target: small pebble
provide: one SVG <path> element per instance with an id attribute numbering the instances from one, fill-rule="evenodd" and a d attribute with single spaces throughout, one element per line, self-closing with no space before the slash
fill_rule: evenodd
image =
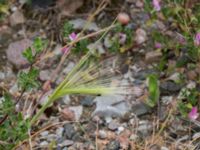
<path id="1" fill-rule="evenodd" d="M 40 146 L 43 147 L 48 145 L 49 143 L 46 141 L 44 141 L 40 143 Z"/>
<path id="2" fill-rule="evenodd" d="M 108 126 L 109 129 L 113 131 L 117 129 L 119 126 L 119 124 L 115 121 L 111 121 Z"/>
<path id="3" fill-rule="evenodd" d="M 106 131 L 102 130 L 99 130 L 99 138 L 104 139 L 108 138 L 107 137 L 107 135 Z"/>
<path id="4" fill-rule="evenodd" d="M 118 128 L 117 134 L 118 133 L 119 134 L 125 130 L 125 128 L 121 126 L 119 127 Z"/>
<path id="5" fill-rule="evenodd" d="M 123 25 L 125 25 L 129 23 L 130 19 L 129 15 L 126 13 L 119 13 L 117 17 L 117 20 Z"/>

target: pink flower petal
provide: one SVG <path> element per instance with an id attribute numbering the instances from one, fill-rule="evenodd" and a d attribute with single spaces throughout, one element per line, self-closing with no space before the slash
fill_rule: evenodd
<path id="1" fill-rule="evenodd" d="M 157 42 L 155 42 L 155 48 L 159 49 L 162 48 L 162 47 L 161 43 Z"/>
<path id="2" fill-rule="evenodd" d="M 195 37 L 195 38 L 194 42 L 196 46 L 200 46 L 200 33 L 197 33 Z"/>
<path id="3" fill-rule="evenodd" d="M 189 119 L 194 120 L 196 120 L 197 119 L 199 115 L 197 107 L 193 107 L 189 113 L 188 115 Z"/>
<path id="4" fill-rule="evenodd" d="M 152 4 L 153 2 L 153 6 L 156 11 L 160 11 L 161 7 L 160 6 L 159 0 L 153 0 Z"/>
<path id="5" fill-rule="evenodd" d="M 77 39 L 77 34 L 73 32 L 69 35 L 69 39 L 72 41 Z"/>

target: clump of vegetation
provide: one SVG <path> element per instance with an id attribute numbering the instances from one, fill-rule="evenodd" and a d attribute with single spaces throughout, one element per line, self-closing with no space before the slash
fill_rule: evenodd
<path id="1" fill-rule="evenodd" d="M 17 144 L 27 138 L 28 138 L 28 132 L 30 129 L 30 118 L 26 118 L 21 112 L 16 110 L 16 107 L 18 103 L 22 100 L 24 93 L 34 89 L 40 88 L 40 84 L 38 80 L 39 71 L 38 68 L 34 67 L 34 64 L 44 48 L 46 44 L 45 43 L 41 38 L 37 38 L 34 40 L 33 47 L 28 48 L 23 52 L 23 56 L 27 59 L 30 65 L 29 69 L 26 71 L 20 71 L 18 75 L 18 85 L 21 90 L 21 93 L 19 97 L 15 98 L 6 91 L 4 92 L 4 96 L 2 102 L 0 112 L 1 119 L 0 124 L 0 140 L 4 142 L 0 144 L 0 149 L 11 149 Z"/>

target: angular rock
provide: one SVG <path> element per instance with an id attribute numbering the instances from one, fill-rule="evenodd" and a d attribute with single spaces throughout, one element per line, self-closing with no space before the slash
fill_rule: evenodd
<path id="1" fill-rule="evenodd" d="M 64 105 L 69 105 L 71 101 L 70 97 L 71 96 L 67 95 L 62 98 L 62 103 L 63 101 Z"/>
<path id="2" fill-rule="evenodd" d="M 51 72 L 48 70 L 41 70 L 39 74 L 39 76 L 40 80 L 45 81 L 52 79 L 51 78 L 50 74 L 51 76 Z"/>
<path id="3" fill-rule="evenodd" d="M 146 70 L 142 70 L 140 71 L 135 73 L 136 72 L 132 72 L 134 73 L 133 75 L 135 79 L 141 80 L 145 80 L 149 74 L 156 74 L 157 76 L 158 72 L 156 70 L 152 69 L 144 69 Z"/>
<path id="4" fill-rule="evenodd" d="M 198 76 L 196 72 L 192 70 L 187 72 L 187 76 L 189 80 L 195 80 Z"/>
<path id="5" fill-rule="evenodd" d="M 161 82 L 160 87 L 161 94 L 167 94 L 165 95 L 169 94 L 173 94 L 178 93 L 181 89 L 182 87 L 183 86 L 172 81 L 164 81 L 166 82 Z"/>
<path id="6" fill-rule="evenodd" d="M 69 107 L 69 110 L 73 111 L 75 115 L 75 120 L 78 121 L 79 121 L 83 111 L 83 106 L 72 106 L 74 107 Z"/>
<path id="7" fill-rule="evenodd" d="M 74 125 L 69 124 L 65 124 L 64 127 L 64 136 L 68 139 L 72 139 L 72 138 L 75 134 L 76 132 L 73 126 Z"/>
<path id="8" fill-rule="evenodd" d="M 142 137 L 144 137 L 149 136 L 152 130 L 153 130 L 153 126 L 151 122 L 144 120 L 142 121 L 140 121 L 139 124 L 137 131 L 139 132 Z"/>
<path id="9" fill-rule="evenodd" d="M 145 62 L 149 63 L 156 62 L 160 60 L 162 56 L 162 53 L 159 51 L 150 51 L 152 52 L 147 52 L 145 56 Z"/>
<path id="10" fill-rule="evenodd" d="M 12 41 L 12 37 L 13 33 L 12 34 L 12 29 L 7 26 L 3 26 L 1 27 L 0 28 L 0 47 L 3 47 L 8 45 L 8 43 L 10 43 Z"/>
<path id="11" fill-rule="evenodd" d="M 137 44 L 141 44 L 145 42 L 147 40 L 147 36 L 146 31 L 140 28 L 136 30 L 135 40 Z"/>
<path id="12" fill-rule="evenodd" d="M 60 127 L 56 129 L 56 134 L 58 137 L 62 137 L 63 136 L 64 128 L 62 127 Z"/>
<path id="13" fill-rule="evenodd" d="M 120 117 L 124 115 L 126 113 L 131 109 L 130 104 L 126 101 L 124 96 L 118 95 L 114 95 L 116 96 L 102 96 L 96 97 L 94 101 L 96 102 L 96 108 L 94 112 L 91 114 L 94 116 L 96 115 L 102 117 L 108 118 L 115 117 Z"/>
<path id="14" fill-rule="evenodd" d="M 81 105 L 86 106 L 84 107 L 89 107 L 93 105 L 94 103 L 94 99 L 93 101 L 94 98 L 90 96 L 91 97 L 88 96 L 86 97 L 82 100 L 81 101 Z"/>
<path id="15" fill-rule="evenodd" d="M 74 29 L 83 29 L 87 22 L 86 20 L 82 19 L 74 19 L 76 20 L 72 20 L 68 22 L 71 23 L 73 25 Z M 99 29 L 99 27 L 93 22 L 89 24 L 87 29 L 90 31 L 98 31 Z"/>
<path id="16" fill-rule="evenodd" d="M 49 143 L 47 141 L 43 141 L 40 143 L 40 147 L 43 147 L 48 146 Z"/>
<path id="17" fill-rule="evenodd" d="M 99 138 L 102 139 L 106 139 L 107 138 L 107 134 L 105 130 L 99 130 L 99 134 L 98 132 L 99 136 Z"/>
<path id="18" fill-rule="evenodd" d="M 75 67 L 75 63 L 73 62 L 69 62 L 66 67 L 66 68 L 63 69 L 63 73 L 67 74 Z"/>
<path id="19" fill-rule="evenodd" d="M 28 63 L 28 61 L 23 57 L 22 52 L 32 45 L 32 41 L 31 41 L 28 39 L 25 39 L 11 43 L 6 51 L 7 59 L 14 65 L 19 68 L 20 67 Z"/>
<path id="20" fill-rule="evenodd" d="M 114 121 L 112 121 L 108 124 L 108 128 L 113 131 L 116 130 L 117 130 L 118 126 L 119 128 L 119 123 L 113 120 Z"/>
<path id="21" fill-rule="evenodd" d="M 114 140 L 116 141 L 111 141 L 111 142 L 107 144 L 106 149 L 107 150 L 119 150 L 120 149 L 120 145 L 119 141 Z"/>
<path id="22" fill-rule="evenodd" d="M 142 102 L 139 103 L 132 106 L 132 111 L 135 115 L 139 116 L 144 115 L 151 112 L 151 108 L 146 104 Z"/>
<path id="23" fill-rule="evenodd" d="M 73 145 L 75 143 L 73 141 L 69 140 L 64 140 L 62 143 L 58 144 L 58 145 L 62 147 L 69 146 Z"/>
<path id="24" fill-rule="evenodd" d="M 61 110 L 61 114 L 62 118 L 64 118 L 66 120 L 71 121 L 75 121 L 75 115 L 74 111 L 73 111 L 68 108 L 63 108 L 65 109 Z"/>
<path id="25" fill-rule="evenodd" d="M 15 26 L 19 24 L 23 24 L 25 22 L 25 18 L 23 14 L 23 13 L 18 10 L 16 11 L 12 14 L 11 15 L 9 19 L 10 21 L 11 26 Z"/>

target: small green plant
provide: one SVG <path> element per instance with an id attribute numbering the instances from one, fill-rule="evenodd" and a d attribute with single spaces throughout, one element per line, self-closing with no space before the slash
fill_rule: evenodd
<path id="1" fill-rule="evenodd" d="M 154 107 L 157 103 L 159 99 L 160 93 L 159 86 L 158 77 L 157 79 L 156 75 L 149 75 L 147 79 L 148 81 L 148 87 L 149 97 L 147 101 L 147 104 L 152 107 Z"/>
<path id="2" fill-rule="evenodd" d="M 0 149 L 4 149 L 9 150 L 13 148 L 16 144 L 28 137 L 29 121 L 28 119 L 24 119 L 22 114 L 20 112 L 16 112 L 14 103 L 11 96 L 5 93 L 3 98 L 2 103 L 0 106 L 0 116 L 3 117 L 6 113 L 8 117 L 0 126 L 0 141 L 4 141 L 0 143 Z"/>
<path id="3" fill-rule="evenodd" d="M 16 106 L 23 97 L 24 92 L 27 92 L 33 89 L 37 89 L 40 85 L 37 79 L 38 78 L 39 70 L 35 67 L 34 66 L 35 61 L 36 62 L 37 58 L 40 54 L 44 48 L 46 44 L 45 43 L 42 39 L 38 38 L 36 38 L 33 43 L 33 46 L 28 48 L 23 52 L 23 56 L 27 59 L 30 64 L 30 66 L 28 70 L 24 71 L 20 71 L 18 75 L 18 85 L 21 90 L 21 95 L 14 100 L 13 96 L 6 92 L 4 95 L 2 102 L 0 105 L 0 116 L 1 120 L 0 125 L 0 141 L 3 141 L 3 143 L 0 142 L 0 149 L 6 149 L 10 150 L 11 149 L 17 144 L 28 137 L 28 131 L 30 128 L 30 119 L 28 118 L 24 118 L 24 117 L 21 112 L 16 111 Z"/>
<path id="4" fill-rule="evenodd" d="M 62 34 L 63 32 L 63 37 L 66 39 L 68 39 L 68 36 L 74 31 L 73 26 L 72 24 L 66 21 L 63 26 L 63 30 Z"/>
<path id="5" fill-rule="evenodd" d="M 8 1 L 4 0 L 1 0 L 0 3 L 0 21 L 3 21 L 4 17 L 5 19 L 6 14 L 10 14 L 9 13 Z"/>
<path id="6" fill-rule="evenodd" d="M 199 96 L 198 92 L 195 88 L 191 89 L 185 88 L 181 90 L 179 97 L 178 109 L 180 112 L 182 116 L 187 117 L 188 115 L 188 114 L 192 108 L 198 106 L 198 100 Z"/>

